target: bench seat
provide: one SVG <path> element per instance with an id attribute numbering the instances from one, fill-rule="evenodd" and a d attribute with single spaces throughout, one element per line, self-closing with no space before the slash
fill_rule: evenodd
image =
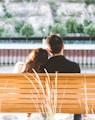
<path id="1" fill-rule="evenodd" d="M 5 74 L 0 74 L 0 112 L 3 113 L 7 112 L 8 113 L 12 112 L 19 113 L 24 113 L 22 112 L 29 113 L 39 113 L 37 112 L 44 113 L 50 113 L 48 112 L 57 113 L 67 113 L 80 114 L 78 113 L 87 114 L 91 114 L 95 113 L 95 74 L 86 74 L 78 73 L 72 74 L 52 73 L 46 74 L 48 73 L 43 73 L 35 74 L 37 73 L 27 74 L 7 74 L 3 73 Z"/>

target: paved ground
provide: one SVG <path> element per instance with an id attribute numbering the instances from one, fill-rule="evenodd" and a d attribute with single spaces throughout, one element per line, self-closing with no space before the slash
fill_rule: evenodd
<path id="1" fill-rule="evenodd" d="M 23 113 L 25 114 L 21 113 L 23 114 L 15 114 L 17 113 L 9 114 L 5 113 L 7 114 L 2 114 L 1 112 L 0 116 L 0 120 L 44 120 L 41 115 L 42 114 L 32 114 L 30 118 L 27 117 L 27 114 Z M 73 120 L 73 115 L 67 114 L 58 114 L 55 116 L 55 120 Z M 82 120 L 95 120 L 95 115 L 83 115 L 82 118 Z"/>

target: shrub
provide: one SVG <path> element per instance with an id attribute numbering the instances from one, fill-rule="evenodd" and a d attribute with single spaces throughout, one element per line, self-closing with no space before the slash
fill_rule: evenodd
<path id="1" fill-rule="evenodd" d="M 26 22 L 22 21 L 16 21 L 15 24 L 15 29 L 19 34 L 20 30 L 24 24 Z"/>
<path id="2" fill-rule="evenodd" d="M 1 38 L 4 32 L 4 27 L 2 26 L 0 26 L 0 36 Z"/>
<path id="3" fill-rule="evenodd" d="M 54 23 L 56 23 L 57 11 L 59 6 L 57 0 L 48 0 L 48 2 L 50 6 L 51 12 L 53 17 Z"/>
<path id="4" fill-rule="evenodd" d="M 61 23 L 61 18 L 62 17 L 59 16 L 55 17 L 55 21 L 53 22 L 57 23 Z"/>
<path id="5" fill-rule="evenodd" d="M 78 24 L 77 29 L 79 34 L 80 33 L 84 33 L 84 28 L 83 24 Z"/>
<path id="6" fill-rule="evenodd" d="M 23 0 L 12 0 L 12 2 L 23 2 Z"/>
<path id="7" fill-rule="evenodd" d="M 8 12 L 8 9 L 6 5 L 5 4 L 4 2 L 2 6 L 3 8 L 3 10 L 5 14 L 4 15 L 5 18 L 12 18 L 12 14 Z"/>
<path id="8" fill-rule="evenodd" d="M 42 36 L 46 36 L 46 29 L 44 25 L 42 23 L 39 27 L 40 33 L 41 31 Z"/>
<path id="9" fill-rule="evenodd" d="M 67 2 L 75 2 L 73 3 L 78 2 L 82 2 L 82 0 L 64 0 Z"/>
<path id="10" fill-rule="evenodd" d="M 3 37 L 9 37 L 7 38 L 14 37 L 19 37 L 18 34 L 15 33 L 7 30 L 5 30 L 2 36 Z"/>
<path id="11" fill-rule="evenodd" d="M 87 26 L 93 22 L 89 19 L 84 19 L 83 24 L 84 22 L 84 26 Z"/>
<path id="12" fill-rule="evenodd" d="M 12 18 L 13 17 L 11 13 L 7 12 L 6 12 L 4 16 L 6 18 Z"/>
<path id="13" fill-rule="evenodd" d="M 91 4 L 95 4 L 95 0 L 84 0 L 84 1 L 87 5 Z"/>
<path id="14" fill-rule="evenodd" d="M 77 33 L 78 31 L 78 25 L 77 20 L 73 18 L 69 18 L 68 20 L 67 18 L 66 24 L 67 32 L 70 33 Z"/>
<path id="15" fill-rule="evenodd" d="M 91 24 L 87 26 L 84 28 L 84 32 L 90 36 L 91 37 L 95 37 L 95 24 L 91 23 Z"/>
<path id="16" fill-rule="evenodd" d="M 32 24 L 26 23 L 25 23 L 20 30 L 21 35 L 25 36 L 26 37 L 32 37 L 30 36 L 34 35 L 34 30 Z"/>
<path id="17" fill-rule="evenodd" d="M 52 26 L 51 31 L 51 32 L 55 34 L 59 34 L 63 37 L 66 36 L 67 33 L 66 28 L 63 24 L 57 23 L 56 23 Z"/>

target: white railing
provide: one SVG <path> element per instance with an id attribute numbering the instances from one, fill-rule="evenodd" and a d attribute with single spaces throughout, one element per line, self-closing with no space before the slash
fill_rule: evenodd
<path id="1" fill-rule="evenodd" d="M 25 61 L 26 57 L 32 49 L 38 48 L 41 47 L 46 48 L 46 44 L 45 43 L 41 44 L 21 44 L 21 43 L 19 44 L 15 43 L 17 44 L 12 44 L 12 43 L 10 44 L 1 44 L 0 47 L 0 64 L 14 64 L 19 61 Z M 65 44 L 65 47 L 64 54 L 67 58 L 80 64 L 81 65 L 91 65 L 91 66 L 95 65 L 95 44 Z"/>

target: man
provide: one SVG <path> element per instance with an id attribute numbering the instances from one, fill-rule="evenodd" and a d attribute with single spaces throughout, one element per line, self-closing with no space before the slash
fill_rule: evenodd
<path id="1" fill-rule="evenodd" d="M 63 54 L 64 46 L 63 41 L 61 37 L 62 36 L 60 36 L 56 34 L 51 34 L 53 35 L 48 36 L 46 40 L 48 47 L 47 49 L 49 53 L 50 53 L 52 57 L 50 57 L 44 68 L 46 69 L 48 73 L 56 73 L 54 72 L 63 73 L 80 73 L 80 68 L 78 64 L 67 59 L 65 57 Z M 81 120 L 81 114 L 75 114 L 74 116 L 74 120 Z"/>

